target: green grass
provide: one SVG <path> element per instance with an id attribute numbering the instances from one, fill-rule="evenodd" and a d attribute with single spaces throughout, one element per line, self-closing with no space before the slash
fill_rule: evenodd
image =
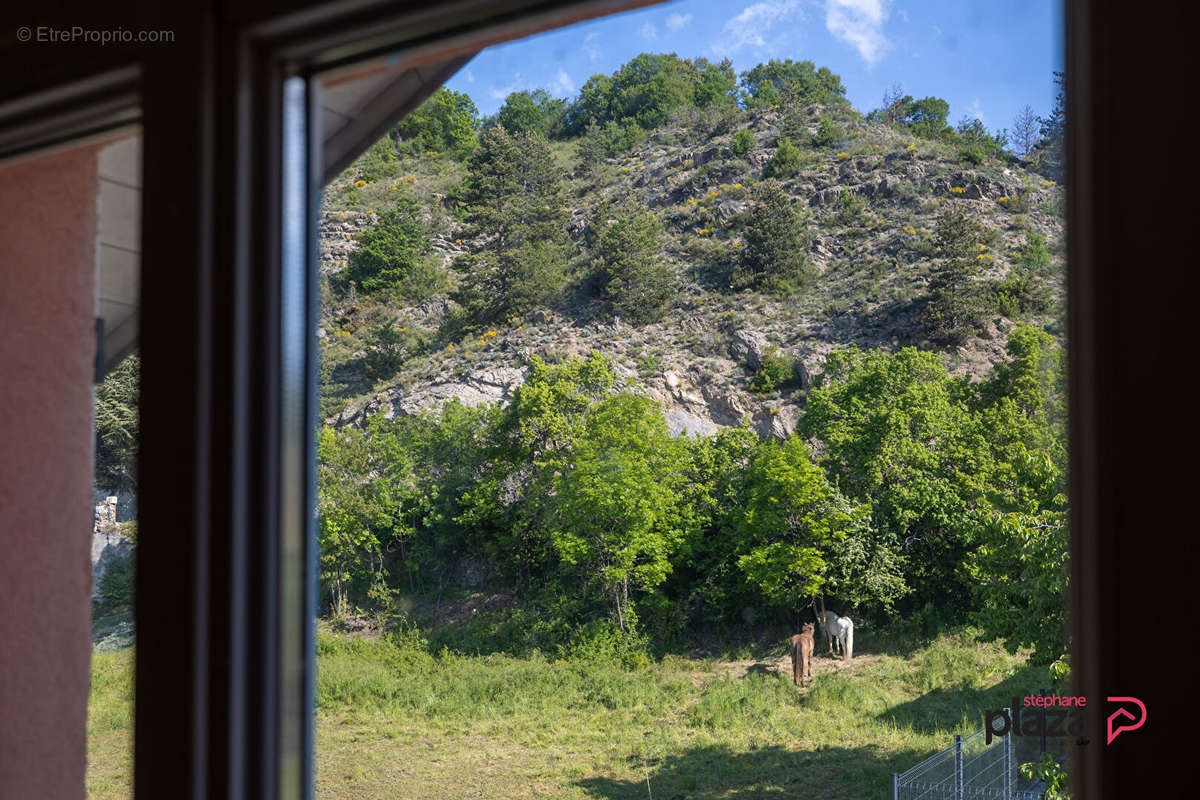
<path id="1" fill-rule="evenodd" d="M 322 632 L 319 639 L 317 699 L 317 797 L 365 800 L 376 798 L 648 798 L 877 798 L 886 796 L 891 776 L 948 744 L 952 735 L 978 729 L 984 709 L 1006 705 L 1009 697 L 1050 685 L 1044 669 L 962 633 L 918 646 L 899 647 L 863 638 L 850 665 L 825 657 L 817 658 L 814 684 L 806 691 L 792 686 L 782 646 L 738 662 L 668 656 L 639 670 L 542 656 L 431 654 L 415 634 L 382 639 Z M 89 733 L 89 795 L 98 799 L 129 796 L 130 652 L 95 654 Z"/>
<path id="2" fill-rule="evenodd" d="M 132 794 L 132 734 L 133 650 L 105 651 L 93 649 L 91 666 L 91 689 L 88 708 L 88 757 L 87 786 L 89 798 L 129 798 Z"/>

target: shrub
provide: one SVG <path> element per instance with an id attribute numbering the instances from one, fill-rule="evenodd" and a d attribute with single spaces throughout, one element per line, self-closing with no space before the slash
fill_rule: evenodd
<path id="1" fill-rule="evenodd" d="M 98 590 L 101 607 L 110 611 L 131 606 L 133 602 L 134 586 L 134 570 L 132 557 L 112 559 L 108 565 L 98 582 Z"/>
<path id="2" fill-rule="evenodd" d="M 664 230 L 661 220 L 652 212 L 639 206 L 629 205 L 619 210 L 613 219 L 605 219 L 609 210 L 601 208 L 596 215 L 601 221 L 596 223 L 596 272 L 601 294 L 610 311 L 636 324 L 644 324 L 661 319 L 676 288 L 674 274 L 660 256 Z"/>
<path id="3" fill-rule="evenodd" d="M 419 276 L 420 264 L 431 251 L 427 232 L 417 204 L 409 198 L 401 198 L 394 206 L 381 212 L 375 224 L 359 233 L 356 239 L 358 246 L 349 256 L 347 269 L 341 275 L 342 284 L 353 280 L 360 290 L 368 294 L 384 291 L 392 291 L 399 294 L 417 289 L 408 282 L 411 277 L 420 285 L 424 285 L 424 279 Z M 419 292 L 410 299 L 419 299 Z"/>
<path id="4" fill-rule="evenodd" d="M 1051 257 L 1050 252 L 1046 246 L 1044 236 L 1034 231 L 1026 231 L 1026 243 L 1017 247 L 1014 252 L 1016 263 L 1023 269 L 1030 272 L 1039 272 L 1048 270 L 1051 264 Z"/>
<path id="5" fill-rule="evenodd" d="M 1003 315 L 1013 318 L 1029 313 L 1044 311 L 1050 306 L 1050 289 L 1040 277 L 1034 274 L 1013 270 L 1001 280 L 992 282 L 992 292 L 996 308 Z"/>
<path id="6" fill-rule="evenodd" d="M 808 243 L 802 216 L 794 207 L 778 182 L 768 181 L 759 187 L 743 236 L 744 244 L 739 262 L 735 268 L 732 283 L 733 288 L 753 288 L 785 292 L 795 291 L 807 286 L 812 277 L 805 258 Z"/>
<path id="7" fill-rule="evenodd" d="M 749 389 L 764 395 L 772 395 L 778 391 L 783 391 L 794 383 L 794 361 L 790 356 L 774 347 L 768 347 L 763 350 L 758 368 L 749 384 Z"/>
<path id="8" fill-rule="evenodd" d="M 974 165 L 982 164 L 986 157 L 982 150 L 976 147 L 970 147 L 960 150 L 960 157 L 967 163 Z"/>
<path id="9" fill-rule="evenodd" d="M 780 139 L 776 153 L 763 169 L 763 178 L 787 178 L 796 174 L 800 168 L 802 159 L 799 149 L 790 139 L 785 137 Z"/>
<path id="10" fill-rule="evenodd" d="M 843 139 L 845 134 L 842 128 L 826 116 L 822 116 L 818 124 L 818 129 L 812 138 L 813 145 L 819 147 L 833 147 Z"/>
<path id="11" fill-rule="evenodd" d="M 399 174 L 400 164 L 394 141 L 389 137 L 385 136 L 370 147 L 354 164 L 356 179 L 355 187 L 359 188 L 367 183 L 372 183 L 394 177 Z"/>
<path id="12" fill-rule="evenodd" d="M 731 151 L 734 155 L 743 156 L 749 151 L 753 144 L 753 137 L 751 133 L 748 129 L 741 129 L 734 135 L 731 147 Z"/>
<path id="13" fill-rule="evenodd" d="M 369 339 L 371 346 L 365 361 L 365 365 L 367 377 L 373 380 L 389 377 L 397 372 L 410 355 L 418 349 L 421 343 L 420 336 L 406 326 L 399 326 L 391 319 L 372 329 Z"/>
<path id="14" fill-rule="evenodd" d="M 863 202 L 849 193 L 848 189 L 843 188 L 843 192 L 836 205 L 836 213 L 833 217 L 833 221 L 837 224 L 848 227 L 857 225 L 861 222 L 863 213 Z"/>
<path id="15" fill-rule="evenodd" d="M 395 140 L 397 146 L 415 154 L 434 152 L 450 152 L 460 155 L 466 154 L 474 145 L 476 129 L 478 125 L 478 111 L 474 103 L 468 95 L 441 87 L 421 105 L 392 129 L 391 138 Z"/>

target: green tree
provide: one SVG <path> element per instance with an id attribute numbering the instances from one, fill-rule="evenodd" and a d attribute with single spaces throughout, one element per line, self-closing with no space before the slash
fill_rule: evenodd
<path id="1" fill-rule="evenodd" d="M 830 117 L 823 115 L 820 119 L 817 132 L 813 135 L 812 140 L 814 146 L 821 147 L 832 147 L 836 145 L 844 138 L 845 134 L 843 129 L 833 121 Z"/>
<path id="2" fill-rule="evenodd" d="M 1008 145 L 1008 133 L 1003 130 L 995 134 L 989 133 L 982 121 L 976 117 L 965 117 L 958 125 L 956 131 L 960 145 L 960 155 L 970 163 L 981 164 L 987 158 L 1003 158 L 1005 154 L 1004 148 Z"/>
<path id="3" fill-rule="evenodd" d="M 736 561 L 746 577 L 770 602 L 796 611 L 818 594 L 836 593 L 849 603 L 875 601 L 888 605 L 906 589 L 898 570 L 899 560 L 892 551 L 880 554 L 870 539 L 870 506 L 848 502 L 829 483 L 822 469 L 813 462 L 803 441 L 794 437 L 781 444 L 769 440 L 756 449 L 746 476 L 744 515 L 739 528 L 741 554 Z"/>
<path id="4" fill-rule="evenodd" d="M 749 129 L 743 128 L 734 135 L 731 147 L 731 151 L 734 155 L 743 156 L 753 147 L 754 141 L 753 136 Z"/>
<path id="5" fill-rule="evenodd" d="M 943 99 L 931 96 L 914 101 L 906 97 L 903 112 L 899 119 L 914 135 L 928 139 L 944 139 L 954 132 L 947 123 L 949 112 L 949 104 Z"/>
<path id="6" fill-rule="evenodd" d="M 580 435 L 586 412 L 597 402 L 608 395 L 616 384 L 616 375 L 608 359 L 595 350 L 585 358 L 574 357 L 560 365 L 549 365 L 536 356 L 531 360 L 524 382 L 516 391 L 506 413 L 505 429 L 514 440 L 523 460 L 537 462 L 545 459 L 548 454 L 568 449 Z"/>
<path id="7" fill-rule="evenodd" d="M 739 261 L 734 270 L 732 285 L 736 288 L 751 288 L 781 292 L 790 292 L 805 288 L 811 282 L 811 273 L 804 258 L 808 243 L 802 215 L 796 210 L 778 182 L 766 181 L 758 188 L 743 237 L 744 243 Z"/>
<path id="8" fill-rule="evenodd" d="M 601 294 L 610 312 L 637 324 L 644 324 L 660 320 L 676 290 L 676 277 L 661 255 L 664 227 L 658 216 L 644 207 L 630 203 L 610 214 L 607 208 L 599 208 L 594 224 L 596 273 Z"/>
<path id="9" fill-rule="evenodd" d="M 931 339 L 952 346 L 961 345 L 980 330 L 987 310 L 985 288 L 976 278 L 982 227 L 961 211 L 946 211 L 939 218 L 936 231 L 938 254 L 942 260 L 929 285 L 929 298 L 922 312 L 922 321 Z"/>
<path id="10" fill-rule="evenodd" d="M 531 91 L 526 90 L 510 93 L 498 113 L 496 119 L 497 123 L 511 134 L 524 133 L 535 133 L 549 139 L 561 131 L 567 103 L 562 99 L 554 98 L 542 88 Z"/>
<path id="11" fill-rule="evenodd" d="M 784 137 L 779 140 L 776 152 L 772 158 L 763 168 L 763 177 L 767 179 L 773 178 L 786 179 L 795 175 L 799 170 L 802 160 L 800 150 L 790 139 Z"/>
<path id="12" fill-rule="evenodd" d="M 761 108 L 779 104 L 794 105 L 843 105 L 845 101 L 845 89 L 839 76 L 824 67 L 817 69 L 811 61 L 794 62 L 790 59 L 782 61 L 772 59 L 766 63 L 757 65 L 742 75 L 743 104 L 748 107 Z"/>
<path id="13" fill-rule="evenodd" d="M 994 454 L 979 416 L 972 411 L 967 385 L 949 376 L 937 353 L 906 348 L 897 353 L 850 350 L 832 352 L 818 384 L 810 391 L 797 433 L 820 442 L 821 463 L 842 492 L 851 498 L 871 504 L 873 523 L 897 543 L 907 565 L 904 576 L 917 602 L 932 601 L 947 609 L 966 610 L 970 589 L 960 565 L 978 540 L 978 512 L 987 510 L 989 480 L 995 471 Z"/>
<path id="14" fill-rule="evenodd" d="M 404 537 L 409 532 L 399 511 L 411 481 L 411 466 L 387 435 L 383 423 L 376 423 L 370 434 L 360 430 L 323 428 L 318 437 L 318 537 L 320 548 L 320 578 L 335 615 L 344 615 L 350 610 L 351 599 L 362 601 L 371 589 L 386 581 L 385 551 L 390 540 Z"/>
<path id="15" fill-rule="evenodd" d="M 544 137 L 529 133 L 510 134 L 499 126 L 482 131 L 478 149 L 472 154 L 461 192 L 472 234 L 488 239 L 481 250 L 460 260 L 457 266 L 467 274 L 458 298 L 477 322 L 484 322 L 510 314 L 522 314 L 553 300 L 565 280 L 566 207 L 563 180 Z"/>
<path id="16" fill-rule="evenodd" d="M 721 66 L 702 61 L 702 68 L 692 61 L 680 58 L 674 54 L 654 54 L 642 53 L 623 65 L 610 76 L 594 75 L 581 88 L 579 97 L 567 113 L 568 127 L 578 134 L 593 120 L 601 125 L 611 121 L 626 127 L 635 125 L 643 129 L 651 129 L 665 122 L 673 112 L 696 103 L 697 87 L 704 86 L 706 71 L 715 73 L 707 79 L 707 87 L 699 92 L 706 101 L 717 101 L 724 72 Z"/>
<path id="17" fill-rule="evenodd" d="M 564 563 L 578 568 L 585 586 L 598 590 L 607 600 L 620 629 L 625 632 L 636 621 L 631 590 L 651 590 L 665 581 L 672 569 L 672 557 L 689 532 L 690 516 L 678 501 L 681 478 L 676 468 L 679 443 L 671 438 L 661 411 L 648 397 L 620 394 L 601 400 L 587 416 L 582 433 L 554 484 L 551 538 Z"/>
<path id="18" fill-rule="evenodd" d="M 413 153 L 422 153 L 427 151 L 450 152 L 460 156 L 470 151 L 474 144 L 476 130 L 479 124 L 478 111 L 474 103 L 468 95 L 440 87 L 427 100 L 392 129 L 391 136 L 402 147 Z"/>
<path id="19" fill-rule="evenodd" d="M 94 411 L 95 415 L 95 480 L 98 486 L 111 491 L 135 492 L 137 487 L 136 471 L 139 430 L 140 358 L 133 353 L 115 366 L 96 387 Z"/>
<path id="20" fill-rule="evenodd" d="M 409 198 L 401 197 L 392 206 L 381 211 L 373 225 L 360 232 L 356 237 L 357 248 L 349 254 L 348 265 L 340 277 L 339 284 L 344 287 L 353 280 L 362 292 L 369 294 L 387 292 L 407 296 L 411 299 L 421 299 L 423 289 L 427 290 L 430 284 L 428 257 L 431 251 L 428 231 L 417 203 Z M 436 286 L 437 276 L 431 279 Z"/>
<path id="21" fill-rule="evenodd" d="M 1065 166 L 1064 150 L 1066 123 L 1065 88 L 1065 76 L 1063 72 L 1054 72 L 1054 79 L 1057 89 L 1055 106 L 1048 117 L 1038 117 L 1041 139 L 1039 168 L 1042 173 L 1055 180 L 1063 181 L 1065 176 L 1064 164 Z"/>
<path id="22" fill-rule="evenodd" d="M 694 90 L 694 105 L 699 108 L 733 105 L 736 101 L 737 77 L 730 60 L 726 58 L 715 65 L 703 58 L 697 58 L 694 63 L 700 74 Z"/>

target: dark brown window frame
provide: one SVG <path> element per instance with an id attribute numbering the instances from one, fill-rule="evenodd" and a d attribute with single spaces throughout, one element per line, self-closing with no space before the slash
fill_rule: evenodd
<path id="1" fill-rule="evenodd" d="M 111 116 L 137 98 L 145 136 L 145 183 L 141 349 L 143 362 L 141 548 L 139 552 L 135 791 L 142 797 L 262 798 L 311 796 L 311 551 L 313 348 L 314 302 L 310 263 L 303 291 L 286 296 L 282 233 L 284 81 L 396 49 L 444 56 L 645 2 L 473 2 L 435 3 L 211 1 L 149 10 L 131 3 L 102 9 L 81 1 L 50 10 L 5 9 L 12 29 L 32 18 L 72 25 L 86 20 L 178 31 L 170 48 L 30 49 L 0 41 L 6 85 L 0 96 L 0 157 L 46 144 L 49 129 L 71 138 L 130 120 Z M 1137 19 L 1116 4 L 1067 0 L 1069 267 L 1073 646 L 1076 693 L 1101 700 L 1106 694 L 1135 694 L 1145 699 L 1152 715 L 1145 729 L 1105 747 L 1103 706 L 1090 719 L 1089 744 L 1076 748 L 1076 798 L 1148 796 L 1174 776 L 1155 764 L 1184 754 L 1192 670 L 1185 654 L 1153 662 L 1128 645 L 1147 608 L 1175 616 L 1175 642 L 1193 640 L 1200 609 L 1189 559 L 1160 556 L 1174 547 L 1172 500 L 1189 497 L 1191 469 L 1171 469 L 1185 443 L 1191 405 L 1167 393 L 1153 402 L 1117 396 L 1115 380 L 1151 382 L 1173 364 L 1188 363 L 1189 290 L 1172 271 L 1158 272 L 1168 290 L 1142 288 L 1147 265 L 1167 263 L 1194 223 L 1195 199 L 1168 170 L 1139 173 L 1128 148 L 1139 130 L 1131 107 L 1169 109 L 1174 76 L 1195 74 L 1195 11 L 1161 0 L 1139 3 Z M 1193 145 L 1168 124 L 1156 143 L 1158 158 L 1185 163 Z M 284 330 L 308 330 L 301 362 L 284 352 Z M 310 157 L 305 192 L 312 225 L 318 167 Z"/>

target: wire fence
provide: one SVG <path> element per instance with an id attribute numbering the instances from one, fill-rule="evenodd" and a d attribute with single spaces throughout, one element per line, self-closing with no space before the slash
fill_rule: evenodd
<path id="1" fill-rule="evenodd" d="M 892 800 L 1039 800 L 1042 794 L 1041 785 L 1019 788 L 1018 764 L 1037 760 L 1041 753 L 1031 751 L 1033 746 L 1044 752 L 1044 740 L 1014 744 L 1014 736 L 1010 733 L 1000 737 L 993 734 L 991 744 L 987 743 L 986 731 L 982 729 L 967 736 L 956 735 L 953 746 L 937 753 L 904 772 L 893 774 Z"/>

